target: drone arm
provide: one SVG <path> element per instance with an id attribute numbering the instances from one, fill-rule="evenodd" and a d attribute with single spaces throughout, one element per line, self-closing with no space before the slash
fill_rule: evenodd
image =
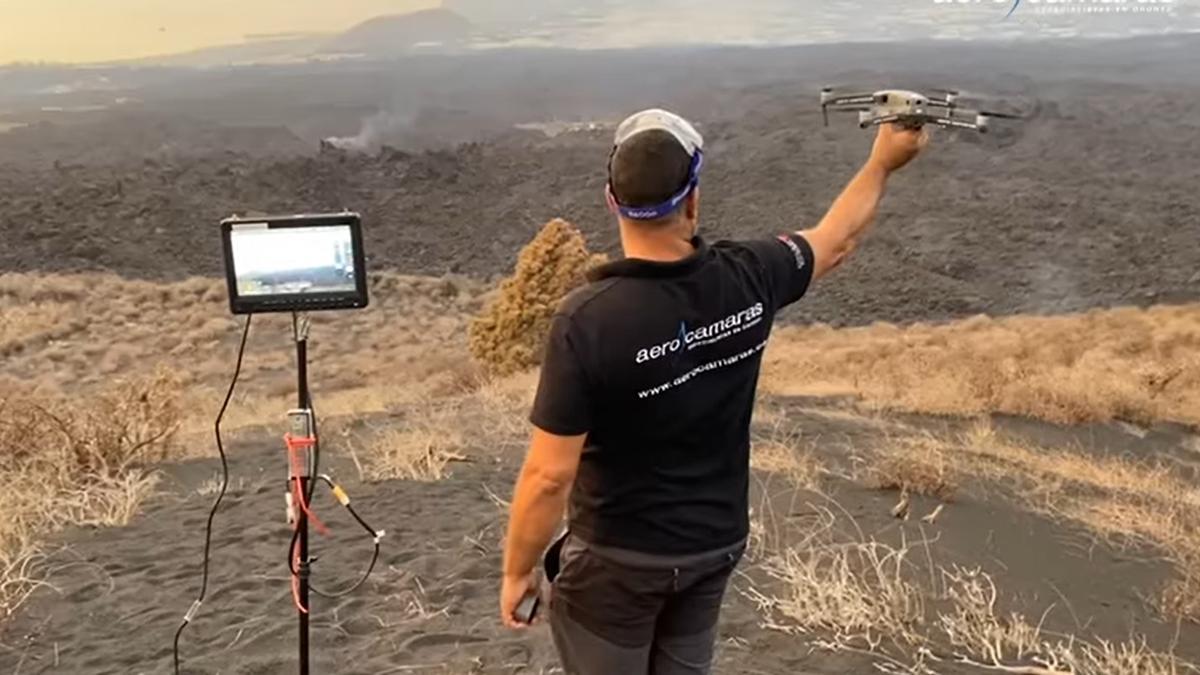
<path id="1" fill-rule="evenodd" d="M 873 104 L 875 101 L 874 95 L 848 95 L 846 96 L 841 96 L 830 98 L 824 104 L 830 106 L 855 105 L 862 105 Z"/>
<path id="2" fill-rule="evenodd" d="M 957 128 L 978 131 L 983 130 L 979 125 L 961 120 L 947 118 L 935 117 L 928 120 L 929 123 L 948 128 Z"/>
<path id="3" fill-rule="evenodd" d="M 866 128 L 870 126 L 878 126 L 883 124 L 894 123 L 901 120 L 901 116 L 893 114 L 873 118 L 866 122 L 859 125 L 863 128 Z"/>

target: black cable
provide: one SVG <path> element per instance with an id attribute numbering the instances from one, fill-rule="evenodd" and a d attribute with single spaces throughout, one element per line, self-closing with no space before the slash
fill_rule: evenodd
<path id="1" fill-rule="evenodd" d="M 310 590 L 320 596 L 333 599 L 347 596 L 360 588 L 369 578 L 378 560 L 380 549 L 380 542 L 385 533 L 374 530 L 357 512 L 349 502 L 343 490 L 342 495 L 347 500 L 342 503 L 344 507 L 361 526 L 374 539 L 374 548 L 372 558 L 365 572 L 356 583 L 343 590 L 335 592 L 322 591 L 310 584 Z M 338 493 L 338 485 L 327 475 L 322 474 L 317 477 L 327 484 L 337 497 Z"/>
<path id="2" fill-rule="evenodd" d="M 247 315 L 238 350 L 234 374 L 214 424 L 214 430 L 217 448 L 220 459 L 222 475 L 220 488 L 208 515 L 205 531 L 205 540 L 202 563 L 202 577 L 201 588 L 197 598 L 189 609 L 174 636 L 173 647 L 174 671 L 176 675 L 180 673 L 179 643 L 183 631 L 192 620 L 206 597 L 209 579 L 209 566 L 213 523 L 216 514 L 228 488 L 229 480 L 228 463 L 221 435 L 221 423 L 231 400 L 242 369 L 244 355 L 253 315 Z"/>
<path id="3" fill-rule="evenodd" d="M 352 516 L 374 539 L 374 548 L 371 560 L 365 572 L 356 583 L 344 590 L 335 592 L 322 591 L 310 582 L 309 588 L 315 594 L 322 597 L 333 599 L 347 596 L 360 588 L 369 578 L 377 563 L 380 552 L 380 544 L 383 534 L 375 530 L 346 502 L 344 506 Z M 310 416 L 313 440 L 311 469 L 313 478 L 309 480 L 304 498 L 306 505 L 311 505 L 318 479 L 322 480 L 332 489 L 336 490 L 337 486 L 330 477 L 319 473 L 320 449 L 320 438 L 318 418 L 310 391 L 305 400 Z M 294 528 L 288 548 L 288 570 L 293 575 L 297 575 L 301 572 L 295 567 L 296 557 L 296 548 L 299 538 L 299 528 Z M 300 337 L 298 313 L 292 312 L 294 338 L 298 341 Z"/>
<path id="4" fill-rule="evenodd" d="M 310 583 L 309 590 L 319 596 L 329 599 L 335 599 L 347 596 L 353 593 L 363 586 L 369 578 L 378 560 L 380 552 L 380 544 L 375 542 L 372 558 L 364 574 L 351 586 L 342 591 L 334 592 L 329 592 L 323 591 L 314 585 Z"/>

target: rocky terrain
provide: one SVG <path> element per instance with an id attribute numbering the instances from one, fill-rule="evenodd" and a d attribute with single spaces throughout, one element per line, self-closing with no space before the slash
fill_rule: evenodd
<path id="1" fill-rule="evenodd" d="M 601 199 L 612 121 L 639 105 L 669 104 L 697 121 L 708 138 L 709 161 L 702 188 L 704 232 L 710 237 L 750 237 L 814 225 L 865 156 L 871 139 L 846 117 L 823 129 L 815 102 L 819 72 L 783 77 L 777 60 L 811 61 L 862 86 L 966 80 L 926 69 L 838 72 L 829 49 L 763 51 L 758 57 L 766 74 L 736 79 L 753 61 L 745 52 L 696 52 L 695 68 L 711 59 L 713 76 L 691 82 L 674 79 L 661 96 L 597 95 L 589 87 L 604 86 L 635 57 L 594 55 L 576 83 L 553 91 L 530 82 L 532 57 L 507 57 L 507 66 L 494 65 L 490 87 L 470 92 L 459 82 L 413 114 L 345 115 L 341 132 L 360 153 L 314 138 L 313 114 L 293 111 L 294 125 L 241 126 L 219 118 L 206 103 L 191 118 L 173 116 L 161 90 L 136 113 L 100 113 L 38 123 L 0 135 L 0 238 L 0 271 L 109 271 L 150 280 L 221 274 L 216 222 L 233 213 L 355 209 L 365 215 L 371 266 L 411 274 L 461 274 L 487 279 L 512 267 L 516 250 L 546 221 L 561 216 L 579 225 L 595 249 L 615 253 L 617 233 Z M 1154 81 L 1178 65 L 1162 55 L 1160 65 L 1134 63 L 1109 79 L 1079 77 L 1082 54 L 1069 52 L 1043 75 L 1014 55 L 998 73 L 973 72 L 967 94 L 988 93 L 985 103 L 1029 118 L 1000 125 L 988 136 L 941 131 L 927 156 L 895 180 L 876 231 L 854 265 L 790 319 L 855 325 L 878 320 L 905 322 L 987 314 L 1063 312 L 1099 306 L 1172 302 L 1200 297 L 1200 255 L 1194 245 L 1199 210 L 1200 86 L 1190 81 L 1174 87 Z M 573 119 L 588 122 L 551 135 L 517 122 Z M 416 83 L 446 67 L 414 62 L 405 77 Z M 1114 59 L 1132 48 L 1116 42 L 1096 57 Z M 676 77 L 685 69 L 682 57 L 671 57 L 663 70 Z M 562 67 L 541 64 L 551 82 L 564 75 Z M 269 81 L 287 90 L 280 74 Z M 328 73 L 313 80 L 327 87 Z"/>

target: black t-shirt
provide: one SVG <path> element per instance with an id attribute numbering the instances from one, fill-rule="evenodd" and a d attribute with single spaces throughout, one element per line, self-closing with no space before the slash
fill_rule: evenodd
<path id="1" fill-rule="evenodd" d="M 813 275 L 813 253 L 807 241 L 797 233 L 758 241 L 706 243 L 695 238 L 696 253 L 671 264 L 626 258 L 594 270 L 589 284 L 568 296 L 553 319 L 531 421 L 546 432 L 566 436 L 588 434 L 570 501 L 569 518 L 571 531 L 590 543 L 658 554 L 697 554 L 739 542 L 748 535 L 748 502 L 750 426 L 762 356 L 777 311 L 804 296 Z"/>

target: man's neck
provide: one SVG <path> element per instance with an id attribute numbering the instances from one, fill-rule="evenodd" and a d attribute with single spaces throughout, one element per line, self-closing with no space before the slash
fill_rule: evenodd
<path id="1" fill-rule="evenodd" d="M 622 224 L 620 231 L 623 251 L 626 257 L 659 262 L 676 262 L 693 255 L 696 249 L 692 242 L 691 237 L 683 232 L 683 228 L 671 226 L 655 231 L 640 231 L 636 225 Z"/>

